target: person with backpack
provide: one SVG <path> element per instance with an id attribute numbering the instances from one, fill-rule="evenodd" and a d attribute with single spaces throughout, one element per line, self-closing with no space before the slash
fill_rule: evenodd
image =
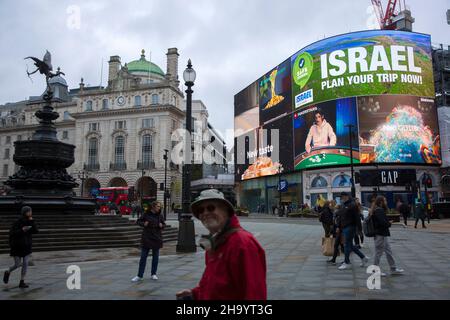
<path id="1" fill-rule="evenodd" d="M 10 248 L 10 254 L 14 259 L 14 265 L 4 272 L 3 283 L 8 284 L 11 272 L 22 266 L 19 288 L 28 288 L 29 286 L 25 282 L 25 278 L 27 271 L 29 261 L 32 251 L 32 235 L 39 232 L 35 222 L 32 217 L 32 208 L 28 206 L 24 206 L 21 210 L 21 218 L 14 222 L 10 230 L 9 236 Z"/>
<path id="2" fill-rule="evenodd" d="M 319 220 L 322 224 L 325 233 L 325 237 L 330 237 L 331 233 L 331 229 L 333 225 L 333 212 L 330 206 L 331 202 L 327 200 L 327 201 L 324 202 L 323 208 L 319 215 Z"/>
<path id="3" fill-rule="evenodd" d="M 416 204 L 414 208 L 415 225 L 414 228 L 417 228 L 418 221 L 421 220 L 422 224 L 422 228 L 426 228 L 425 223 L 426 214 L 424 205 L 423 204 L 420 200 L 416 200 Z"/>
<path id="4" fill-rule="evenodd" d="M 383 196 L 378 196 L 372 205 L 369 215 L 373 222 L 374 232 L 375 254 L 374 265 L 379 266 L 382 254 L 386 253 L 387 260 L 389 264 L 392 274 L 399 274 L 404 272 L 404 270 L 397 267 L 393 256 L 388 237 L 390 237 L 390 233 L 389 229 L 391 225 L 387 217 L 388 208 L 386 198 Z M 381 276 L 386 276 L 386 274 L 382 272 Z"/>

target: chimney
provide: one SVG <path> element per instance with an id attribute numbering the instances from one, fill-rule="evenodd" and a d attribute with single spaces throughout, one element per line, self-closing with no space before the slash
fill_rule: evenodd
<path id="1" fill-rule="evenodd" d="M 121 67 L 120 56 L 111 56 L 110 58 L 109 65 L 109 69 L 108 82 L 110 82 L 118 78 L 118 73 Z"/>
<path id="2" fill-rule="evenodd" d="M 167 54 L 167 69 L 166 76 L 170 83 L 177 87 L 179 86 L 178 75 L 178 58 L 179 54 L 178 53 L 177 48 L 169 48 Z"/>

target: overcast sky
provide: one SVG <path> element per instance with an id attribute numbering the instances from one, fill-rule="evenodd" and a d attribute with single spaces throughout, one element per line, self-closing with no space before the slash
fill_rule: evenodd
<path id="1" fill-rule="evenodd" d="M 120 55 L 123 63 L 140 58 L 140 49 L 145 49 L 149 58 L 166 72 L 166 54 L 168 48 L 177 47 L 180 54 L 179 66 L 180 80 L 187 61 L 190 57 L 198 76 L 194 88 L 194 99 L 202 99 L 208 108 L 211 122 L 225 137 L 227 129 L 233 129 L 233 103 L 234 95 L 269 70 L 305 46 L 322 38 L 353 31 L 365 30 L 375 22 L 369 0 L 327 0 L 315 1 L 293 0 L 193 0 L 189 1 L 173 0 L 120 1 L 116 0 L 80 1 L 13 1 L 1 0 L 0 5 L 0 104 L 26 99 L 31 95 L 41 95 L 45 81 L 36 76 L 33 84 L 26 76 L 26 65 L 33 71 L 33 63 L 22 60 L 26 56 L 42 57 L 47 48 L 52 54 L 53 67 L 61 66 L 70 88 L 78 87 L 81 76 L 88 85 L 99 85 L 101 80 L 101 67 L 103 58 L 103 85 L 107 80 L 107 61 L 111 55 Z M 450 7 L 450 0 L 405 0 L 416 20 L 414 31 L 432 34 L 432 42 L 450 44 L 450 27 L 447 23 L 446 12 Z"/>

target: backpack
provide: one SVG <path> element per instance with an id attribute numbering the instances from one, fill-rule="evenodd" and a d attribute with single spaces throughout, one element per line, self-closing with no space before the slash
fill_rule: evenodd
<path id="1" fill-rule="evenodd" d="M 373 217 L 374 216 L 370 215 L 368 217 L 364 219 L 363 224 L 363 232 L 366 237 L 374 237 L 376 234 L 376 232 Z"/>

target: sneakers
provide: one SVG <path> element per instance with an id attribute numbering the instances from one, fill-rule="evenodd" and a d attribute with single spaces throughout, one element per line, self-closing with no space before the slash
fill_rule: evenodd
<path id="1" fill-rule="evenodd" d="M 142 278 L 138 276 L 135 277 L 130 281 L 134 282 L 138 282 L 143 281 L 143 278 Z"/>
<path id="2" fill-rule="evenodd" d="M 341 264 L 342 265 L 338 267 L 338 270 L 342 270 L 349 269 L 351 268 L 351 264 L 347 264 L 344 262 L 345 263 Z"/>
<path id="3" fill-rule="evenodd" d="M 397 268 L 394 269 L 390 272 L 393 274 L 401 274 L 405 271 L 402 269 L 397 267 Z"/>
<path id="4" fill-rule="evenodd" d="M 23 281 L 25 280 L 21 280 L 19 286 L 19 288 L 28 288 L 29 286 Z"/>
<path id="5" fill-rule="evenodd" d="M 155 274 L 151 276 L 151 279 L 154 280 L 158 280 L 158 276 L 157 278 L 156 274 Z"/>
<path id="6" fill-rule="evenodd" d="M 8 270 L 4 272 L 3 282 L 6 284 L 9 282 L 10 273 Z"/>
<path id="7" fill-rule="evenodd" d="M 361 267 L 365 267 L 369 261 L 370 260 L 366 257 L 365 257 L 361 259 L 361 263 L 360 265 Z"/>

